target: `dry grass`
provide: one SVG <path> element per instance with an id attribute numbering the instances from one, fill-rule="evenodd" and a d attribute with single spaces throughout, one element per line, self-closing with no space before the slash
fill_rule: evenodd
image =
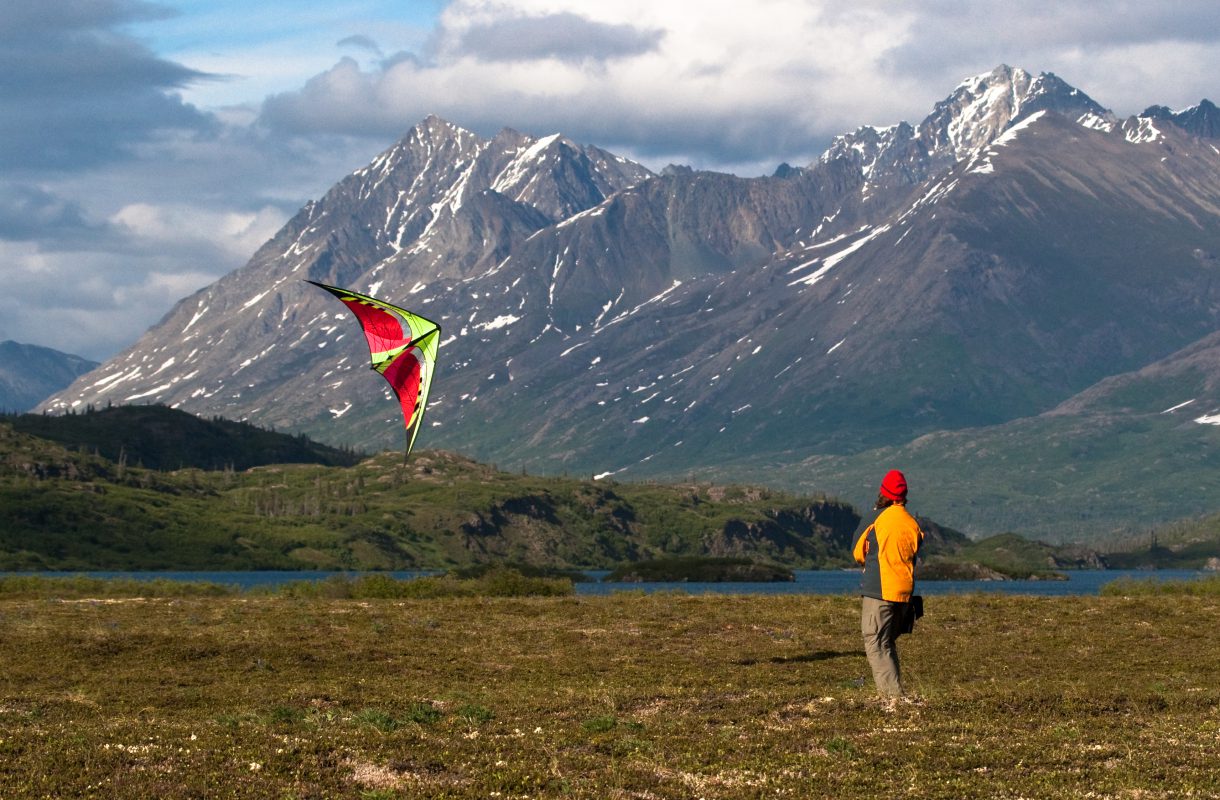
<path id="1" fill-rule="evenodd" d="M 975 596 L 933 598 L 916 634 L 901 641 L 906 679 L 920 701 L 889 712 L 874 700 L 859 639 L 856 600 L 839 597 L 754 597 L 627 594 L 596 597 L 352 601 L 274 597 L 136 599 L 120 603 L 0 599 L 0 797 L 196 798 L 878 798 L 1145 798 L 1220 797 L 1220 600 L 1204 597 L 1042 598 Z"/>

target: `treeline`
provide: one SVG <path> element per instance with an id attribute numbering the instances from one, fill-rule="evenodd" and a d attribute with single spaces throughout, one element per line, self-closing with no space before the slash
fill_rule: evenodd
<path id="1" fill-rule="evenodd" d="M 257 466 L 286 463 L 311 463 L 332 466 L 352 466 L 366 455 L 349 448 L 333 447 L 316 442 L 303 435 L 291 435 L 220 417 L 205 419 L 161 405 L 111 406 L 60 415 L 40 414 L 5 414 L 0 417 L 17 431 L 61 444 L 66 448 L 102 456 L 121 469 L 134 466 L 155 470 L 175 470 L 193 468 L 212 471 L 249 469 Z"/>

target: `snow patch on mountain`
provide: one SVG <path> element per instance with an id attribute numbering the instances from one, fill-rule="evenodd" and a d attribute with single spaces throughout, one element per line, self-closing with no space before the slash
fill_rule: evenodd
<path id="1" fill-rule="evenodd" d="M 990 159 L 998 154 L 994 148 L 1004 147 L 1016 140 L 1018 134 L 1027 129 L 1048 113 L 1044 110 L 1035 113 L 1012 125 L 990 144 L 989 148 L 975 153 L 967 169 L 969 174 L 990 174 L 994 172 L 994 165 Z"/>
<path id="2" fill-rule="evenodd" d="M 1185 407 L 1194 403 L 1195 399 L 1189 400 L 1166 409 L 1160 413 L 1163 414 L 1170 414 L 1175 412 Z"/>
<path id="3" fill-rule="evenodd" d="M 123 402 L 134 402 L 134 401 L 148 398 L 158 394 L 171 388 L 173 384 L 170 382 L 161 385 L 147 391 L 131 395 L 125 398 Z"/>
<path id="4" fill-rule="evenodd" d="M 1077 123 L 1085 128 L 1110 133 L 1114 131 L 1117 123 L 1112 119 L 1106 117 L 1095 113 L 1087 113 L 1077 118 Z"/>
<path id="5" fill-rule="evenodd" d="M 808 286 L 812 286 L 822 279 L 831 270 L 837 266 L 845 259 L 862 248 L 875 238 L 890 230 L 891 225 L 882 225 L 845 248 L 821 259 L 815 259 L 802 265 L 796 270 L 821 262 L 821 266 L 809 276 L 792 281 L 787 285 L 792 286 L 800 284 Z"/>
<path id="6" fill-rule="evenodd" d="M 661 303 L 668 298 L 678 289 L 682 286 L 683 281 L 675 279 L 669 287 L 658 294 L 648 299 L 631 309 L 623 312 L 613 318 L 603 326 L 595 330 L 595 332 L 616 324 L 636 314 L 643 309 L 652 305 Z"/>
<path id="7" fill-rule="evenodd" d="M 204 305 L 197 311 L 191 319 L 183 329 L 182 332 L 184 334 L 207 313 L 209 306 Z"/>
<path id="8" fill-rule="evenodd" d="M 270 291 L 265 291 L 252 297 L 243 304 L 242 309 L 247 309 L 259 303 Z"/>
<path id="9" fill-rule="evenodd" d="M 1129 142 L 1135 144 L 1142 144 L 1155 143 L 1165 136 L 1152 119 L 1140 117 L 1124 126 L 1124 138 Z"/>
<path id="10" fill-rule="evenodd" d="M 1028 128 L 1047 113 L 1044 109 L 1043 111 L 1039 111 L 1012 125 L 1003 132 L 992 144 L 993 147 L 1005 146 L 1015 140 L 1017 135 L 1022 131 Z"/>
<path id="11" fill-rule="evenodd" d="M 583 219 L 601 216 L 606 213 L 608 204 L 604 203 L 574 215 L 560 222 L 555 229 L 563 229 Z"/>
<path id="12" fill-rule="evenodd" d="M 492 190 L 521 201 L 530 185 L 538 179 L 538 167 L 545 158 L 547 150 L 560 139 L 560 134 L 552 134 L 518 150 L 516 156 L 494 180 L 491 185 Z"/>
<path id="13" fill-rule="evenodd" d="M 509 327 L 522 319 L 521 317 L 513 315 L 500 315 L 491 321 L 473 326 L 478 330 L 489 331 Z"/>

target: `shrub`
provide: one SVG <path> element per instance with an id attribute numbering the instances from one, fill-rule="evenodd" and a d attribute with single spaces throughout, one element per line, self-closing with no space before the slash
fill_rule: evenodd
<path id="1" fill-rule="evenodd" d="M 174 597 L 215 597 L 233 595 L 240 591 L 237 587 L 205 582 L 187 582 L 161 578 L 145 580 L 126 578 L 101 578 L 81 575 L 59 576 L 26 575 L 0 577 L 0 597 L 49 598 L 151 598 Z"/>
<path id="2" fill-rule="evenodd" d="M 427 576 L 400 580 L 387 575 L 367 575 L 356 577 L 344 575 L 331 576 L 321 581 L 297 581 L 281 585 L 271 591 L 281 596 L 312 599 L 429 599 L 449 597 L 495 597 L 566 596 L 574 593 L 573 583 L 569 579 L 543 578 L 530 578 L 513 569 L 500 568 L 489 571 L 477 578 L 462 579 L 451 576 Z"/>
<path id="3" fill-rule="evenodd" d="M 711 582 L 740 581 L 753 582 L 792 581 L 795 577 L 791 570 L 777 565 L 760 564 L 745 558 L 681 557 L 674 557 L 637 562 L 620 566 L 606 576 L 605 580 L 615 582 Z"/>
<path id="4" fill-rule="evenodd" d="M 1161 580 L 1154 578 L 1139 579 L 1129 578 L 1119 578 L 1102 586 L 1099 593 L 1104 596 L 1188 595 L 1197 596 L 1220 596 L 1220 573 L 1199 578 L 1186 580 Z"/>
<path id="5" fill-rule="evenodd" d="M 383 732 L 389 732 L 399 728 L 399 721 L 390 714 L 380 709 L 366 708 L 357 713 L 354 718 L 358 723 L 365 724 L 375 728 Z"/>

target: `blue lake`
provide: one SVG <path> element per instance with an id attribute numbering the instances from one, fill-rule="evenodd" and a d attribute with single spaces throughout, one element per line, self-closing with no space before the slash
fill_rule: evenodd
<path id="1" fill-rule="evenodd" d="M 643 592 L 677 591 L 692 594 L 786 594 L 855 595 L 859 584 L 860 572 L 843 570 L 799 570 L 793 582 L 667 583 L 609 583 L 600 581 L 607 571 L 591 571 L 587 573 L 593 580 L 575 584 L 577 595 L 606 595 L 620 591 Z M 923 595 L 986 593 L 1049 596 L 1082 595 L 1097 595 L 1103 585 L 1119 578 L 1133 578 L 1139 580 L 1186 580 L 1197 579 L 1213 573 L 1190 570 L 1087 570 L 1064 572 L 1068 580 L 1042 581 L 919 581 L 916 590 Z M 323 580 L 334 575 L 356 575 L 361 574 L 323 571 L 168 571 L 161 572 L 3 573 L 50 576 L 70 574 L 106 578 L 162 579 L 216 583 L 244 588 L 265 587 L 301 580 Z M 396 578 L 410 578 L 433 573 L 415 571 L 383 572 Z"/>

